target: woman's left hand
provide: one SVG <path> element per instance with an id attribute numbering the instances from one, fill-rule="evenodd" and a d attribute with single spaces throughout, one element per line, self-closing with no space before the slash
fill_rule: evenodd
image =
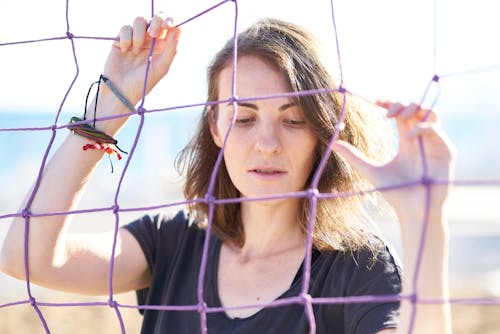
<path id="1" fill-rule="evenodd" d="M 344 158 L 377 188 L 391 187 L 415 182 L 414 186 L 396 188 L 392 190 L 383 191 L 383 196 L 393 207 L 398 215 L 414 219 L 423 215 L 426 197 L 426 182 L 441 181 L 443 185 L 431 184 L 431 210 L 441 210 L 448 193 L 447 183 L 452 179 L 455 150 L 450 140 L 438 122 L 435 110 L 423 109 L 417 104 L 404 105 L 399 103 L 383 102 L 377 102 L 378 106 L 387 109 L 387 117 L 395 119 L 397 126 L 399 137 L 398 151 L 391 161 L 382 165 L 372 161 L 351 145 L 342 141 L 337 141 L 332 149 Z"/>

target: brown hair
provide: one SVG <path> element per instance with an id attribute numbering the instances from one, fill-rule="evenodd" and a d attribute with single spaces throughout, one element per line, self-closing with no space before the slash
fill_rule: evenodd
<path id="1" fill-rule="evenodd" d="M 335 87 L 334 81 L 320 60 L 318 47 L 312 35 L 297 25 L 273 19 L 265 19 L 257 22 L 237 37 L 237 57 L 257 56 L 279 69 L 293 92 Z M 365 247 L 372 248 L 369 235 L 362 227 L 363 218 L 363 199 L 359 196 L 342 196 L 338 198 L 318 201 L 313 236 L 313 243 L 319 250 L 358 250 Z M 203 198 L 207 193 L 211 175 L 220 149 L 213 141 L 209 126 L 217 114 L 217 105 L 207 105 L 202 114 L 197 132 L 178 157 L 176 164 L 179 171 L 186 169 L 186 179 L 184 194 L 187 199 Z M 318 140 L 313 168 L 306 186 L 307 188 L 335 130 L 343 101 L 343 95 L 336 92 L 296 96 L 295 101 L 302 109 Z M 341 192 L 356 192 L 366 188 L 366 183 L 347 163 L 333 152 L 319 180 L 318 189 L 321 193 Z M 344 119 L 345 127 L 338 137 L 350 143 L 369 156 L 374 157 L 378 152 L 368 132 L 373 126 L 368 124 L 365 115 L 359 109 L 349 104 Z M 224 241 L 231 241 L 238 245 L 245 243 L 239 203 L 215 206 L 213 223 L 212 227 L 215 234 Z M 232 64 L 233 52 L 233 42 L 232 38 L 216 55 L 208 69 L 208 101 L 218 101 L 218 78 L 221 71 Z M 215 198 L 236 198 L 240 194 L 231 181 L 223 161 L 219 169 L 213 194 Z M 190 205 L 190 212 L 198 223 L 206 223 L 208 207 L 204 202 Z M 305 231 L 309 218 L 309 199 L 303 199 L 299 219 Z M 381 129 L 375 129 L 380 133 Z"/>

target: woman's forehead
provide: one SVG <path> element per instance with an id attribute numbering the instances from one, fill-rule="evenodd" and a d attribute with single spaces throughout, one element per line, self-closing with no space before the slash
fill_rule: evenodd
<path id="1" fill-rule="evenodd" d="M 242 56 L 237 62 L 235 71 L 233 73 L 233 66 L 230 64 L 222 69 L 218 77 L 218 84 L 219 98 L 223 99 L 232 97 L 234 95 L 240 98 L 248 98 L 260 96 L 277 96 L 290 92 L 290 88 L 281 71 L 262 58 L 257 56 Z"/>

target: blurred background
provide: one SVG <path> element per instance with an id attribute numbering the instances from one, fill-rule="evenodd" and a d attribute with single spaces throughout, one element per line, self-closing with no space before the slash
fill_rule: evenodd
<path id="1" fill-rule="evenodd" d="M 488 0 L 452 0 L 430 1 L 370 0 L 333 1 L 338 41 L 335 37 L 330 1 L 265 0 L 239 0 L 237 30 L 241 30 L 260 17 L 277 17 L 303 25 L 319 38 L 332 71 L 350 91 L 368 100 L 385 99 L 420 102 L 428 84 L 435 74 L 441 77 L 439 84 L 434 83 L 423 105 L 430 105 L 436 96 L 440 119 L 458 149 L 457 180 L 474 184 L 453 186 L 448 215 L 452 235 L 450 263 L 452 298 L 469 300 L 452 306 L 455 333 L 498 333 L 500 305 L 494 303 L 500 296 L 500 144 L 497 136 L 500 120 L 500 24 L 496 3 Z M 37 1 L 4 1 L 0 15 L 0 167 L 0 245 L 11 221 L 6 216 L 19 212 L 21 203 L 36 177 L 52 134 L 51 130 L 13 131 L 22 128 L 44 128 L 67 123 L 72 115 L 82 116 L 86 93 L 91 83 L 99 78 L 110 45 L 108 41 L 80 37 L 115 37 L 123 24 L 130 24 L 138 14 L 150 19 L 153 12 L 164 11 L 180 23 L 218 3 L 210 0 L 155 1 L 135 0 Z M 194 131 L 201 108 L 187 107 L 170 111 L 147 113 L 137 149 L 132 157 L 117 198 L 121 208 L 136 208 L 173 202 L 182 199 L 182 178 L 173 168 L 174 158 Z M 146 97 L 145 108 L 151 110 L 202 103 L 206 95 L 205 68 L 214 54 L 234 32 L 235 3 L 230 1 L 185 25 L 178 55 L 168 76 Z M 41 307 L 52 333 L 112 333 L 121 331 L 114 311 L 106 306 L 80 307 Z M 27 299 L 26 283 L 12 279 L 0 273 L 0 333 L 44 333 L 40 321 L 30 304 L 9 305 Z M 117 186 L 126 162 L 113 159 L 114 173 L 110 173 L 109 160 L 103 159 L 80 205 L 82 209 L 111 206 L 114 202 Z M 71 230 L 83 232 L 113 229 L 115 220 L 112 212 L 74 215 Z M 31 286 L 34 297 L 41 302 L 107 302 L 107 296 L 89 297 L 61 293 Z M 137 131 L 140 118 L 133 117 L 117 138 L 122 148 L 129 150 Z M 135 309 L 121 308 L 128 333 L 139 332 L 141 318 Z M 387 239 L 400 250 L 398 228 L 394 222 L 381 220 L 380 225 Z M 136 304 L 134 293 L 115 296 L 119 302 L 130 305 Z M 120 223 L 125 224 L 145 211 L 120 213 Z M 58 130 L 49 157 L 67 133 L 67 129 Z M 71 40 L 65 38 L 67 30 L 74 35 L 74 58 Z M 51 38 L 43 42 L 11 44 L 9 43 Z M 484 301 L 470 304 L 470 298 Z"/>

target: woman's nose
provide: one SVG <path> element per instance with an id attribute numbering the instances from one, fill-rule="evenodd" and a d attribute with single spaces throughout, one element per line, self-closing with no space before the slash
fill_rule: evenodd
<path id="1" fill-rule="evenodd" d="M 265 154 L 276 154 L 280 152 L 282 147 L 278 131 L 273 124 L 261 124 L 258 129 L 257 134 L 255 141 L 255 148 L 257 152 Z"/>

